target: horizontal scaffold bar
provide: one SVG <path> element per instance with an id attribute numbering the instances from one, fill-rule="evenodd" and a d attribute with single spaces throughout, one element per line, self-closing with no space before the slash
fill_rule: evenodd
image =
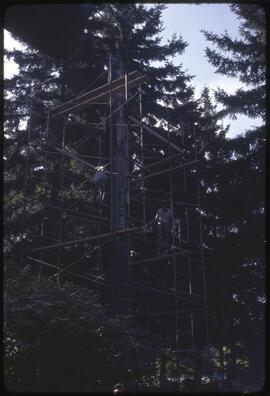
<path id="1" fill-rule="evenodd" d="M 48 267 L 50 267 L 58 271 L 67 273 L 85 280 L 88 280 L 92 282 L 97 283 L 103 286 L 108 286 L 110 282 L 106 282 L 103 278 L 90 274 L 87 275 L 78 273 L 53 264 L 48 263 L 42 260 L 34 258 L 30 256 L 26 257 L 31 260 L 40 264 L 40 265 L 44 265 Z M 92 276 L 92 280 L 91 278 Z"/>
<path id="2" fill-rule="evenodd" d="M 84 165 L 89 167 L 95 171 L 97 170 L 97 167 L 82 159 L 76 155 L 64 150 L 57 148 L 54 149 L 58 151 L 58 152 L 71 158 L 83 164 Z M 106 174 L 121 175 L 125 175 L 123 176 L 134 178 L 134 175 L 124 174 L 117 172 L 106 171 L 105 168 L 102 172 Z M 89 182 L 93 184 L 94 182 L 93 180 L 89 179 Z"/>
<path id="3" fill-rule="evenodd" d="M 51 115 L 54 116 L 67 113 L 81 110 L 87 106 L 94 103 L 98 100 L 102 100 L 109 99 L 110 93 L 114 94 L 122 92 L 122 90 L 124 94 L 125 84 L 125 76 L 124 76 L 112 81 L 112 84 L 108 83 L 75 98 L 55 108 L 51 111 Z M 128 89 L 133 87 L 146 80 L 146 75 L 141 75 L 138 71 L 134 71 L 127 75 L 127 81 Z"/>
<path id="4" fill-rule="evenodd" d="M 67 208 L 54 205 L 50 204 L 46 202 L 42 202 L 44 206 L 53 208 L 58 209 L 64 212 L 67 212 L 73 214 L 77 216 L 80 215 L 84 217 L 84 218 L 87 217 L 94 218 L 98 220 L 106 222 L 110 222 L 110 219 L 102 217 L 95 215 L 96 214 L 82 212 L 75 210 L 70 209 L 70 207 L 67 207 Z"/>
<path id="5" fill-rule="evenodd" d="M 32 249 L 29 249 L 31 252 L 47 250 L 49 249 L 62 247 L 70 245 L 92 241 L 109 237 L 116 235 L 120 235 L 125 233 L 132 232 L 143 228 L 140 226 L 136 226 L 138 227 L 133 227 L 131 228 L 118 230 L 114 232 L 110 233 L 106 233 L 92 236 L 81 239 L 62 242 L 61 242 L 57 244 L 50 245 Z"/>
<path id="6" fill-rule="evenodd" d="M 197 312 L 201 309 L 199 308 L 185 308 L 187 309 L 176 310 L 172 310 L 157 312 L 136 313 L 132 313 L 128 315 L 133 318 L 142 317 L 158 316 L 165 315 L 169 315 L 181 313 L 186 313 Z"/>
<path id="7" fill-rule="evenodd" d="M 171 168 L 167 169 L 161 171 L 146 175 L 144 178 L 144 180 L 154 176 L 160 175 L 180 168 L 183 167 L 192 165 L 201 161 L 197 160 L 194 160 L 186 163 L 180 164 Z"/>
<path id="8" fill-rule="evenodd" d="M 167 139 L 142 122 L 141 122 L 134 117 L 132 116 L 128 117 L 134 122 L 136 122 L 143 127 L 146 131 L 155 136 L 159 139 L 161 140 L 168 145 L 168 144 L 176 150 L 181 153 L 184 153 L 184 150 L 180 149 L 178 146 L 171 142 L 168 142 L 168 139 Z"/>
<path id="9" fill-rule="evenodd" d="M 181 248 L 181 251 L 174 253 L 173 252 L 169 254 L 165 255 L 162 256 L 162 255 L 157 256 L 146 259 L 138 260 L 131 262 L 132 267 L 133 265 L 142 264 L 155 261 L 162 260 L 166 259 L 166 260 L 170 259 L 174 256 L 176 256 L 186 254 L 201 254 L 201 252 L 194 251 Z"/>
<path id="10" fill-rule="evenodd" d="M 150 164 L 143 167 L 143 170 L 149 169 L 149 168 L 166 164 L 166 162 L 173 160 L 174 160 L 180 156 L 184 154 L 183 153 L 179 153 L 172 156 L 166 157 L 158 161 L 156 161 Z M 138 172 L 140 172 L 140 169 L 139 169 L 135 171 Z"/>
<path id="11" fill-rule="evenodd" d="M 56 150 L 60 153 L 64 155 L 68 156 L 77 161 L 89 167 L 95 171 L 96 171 L 96 167 L 88 162 L 80 158 L 75 154 L 73 154 L 69 152 L 56 147 L 55 150 Z"/>

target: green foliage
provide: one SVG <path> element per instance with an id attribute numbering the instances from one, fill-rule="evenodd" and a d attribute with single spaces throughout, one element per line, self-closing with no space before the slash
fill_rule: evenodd
<path id="1" fill-rule="evenodd" d="M 229 374 L 230 378 L 236 377 L 236 363 L 239 352 L 235 346 L 238 340 L 243 346 L 249 363 L 250 385 L 257 389 L 261 387 L 264 380 L 264 296 L 265 292 L 264 277 L 264 268 L 265 264 L 264 251 L 265 227 L 264 222 L 265 178 L 264 174 L 265 158 L 265 127 L 262 125 L 224 142 L 218 151 L 217 162 L 211 164 L 205 184 L 205 203 L 207 208 L 208 238 L 209 244 L 214 250 L 208 253 L 209 273 L 209 301 L 212 306 L 214 328 L 220 335 L 216 342 L 231 346 L 231 364 L 235 369 Z M 204 31 L 205 38 L 217 46 L 218 50 L 206 48 L 206 56 L 217 72 L 230 77 L 237 77 L 245 86 L 230 95 L 223 90 L 216 90 L 215 99 L 223 105 L 223 109 L 217 113 L 218 117 L 223 117 L 229 114 L 233 117 L 238 114 L 244 114 L 252 118 L 265 116 L 265 10 L 258 5 L 237 4 L 230 6 L 240 21 L 240 39 L 232 40 L 226 32 L 223 36 Z M 225 283 L 230 286 L 226 290 L 220 289 L 218 285 Z M 261 341 L 259 346 L 252 341 L 258 337 Z M 225 308 L 220 312 L 221 305 Z"/>
<path id="2" fill-rule="evenodd" d="M 233 12 L 235 12 L 240 22 L 240 26 L 239 31 L 240 35 L 240 39 L 232 39 L 227 32 L 223 35 L 219 35 L 205 31 L 203 31 L 204 35 L 208 41 L 215 45 L 217 49 L 206 48 L 206 56 L 209 62 L 213 65 L 217 72 L 230 77 L 237 77 L 239 81 L 246 85 L 243 89 L 239 89 L 233 94 L 227 94 L 222 90 L 217 90 L 215 94 L 216 98 L 224 107 L 220 114 L 221 116 L 228 115 L 243 114 L 252 117 L 265 117 L 265 96 L 266 92 L 265 85 L 265 77 L 266 63 L 265 59 L 266 43 L 266 33 L 265 10 L 260 5 L 250 4 L 237 4 L 231 6 Z"/>
<path id="3" fill-rule="evenodd" d="M 98 12 L 94 13 L 89 21 L 89 30 L 91 29 L 94 41 L 98 47 L 98 51 L 104 50 L 107 57 L 106 62 L 110 53 L 114 53 L 118 51 L 124 59 L 124 66 L 127 71 L 137 70 L 147 74 L 147 82 L 144 87 L 144 114 L 151 122 L 155 124 L 154 116 L 159 119 L 164 116 L 166 104 L 158 102 L 163 99 L 165 93 L 169 100 L 183 104 L 191 99 L 193 93 L 193 89 L 189 84 L 191 77 L 184 72 L 181 65 L 176 65 L 172 60 L 172 58 L 183 53 L 187 45 L 181 37 L 174 36 L 169 40 L 167 44 L 161 44 L 161 33 L 163 29 L 161 21 L 161 16 L 165 6 L 163 5 L 154 5 L 148 9 L 142 4 L 116 4 L 112 5 L 104 4 L 99 7 Z M 185 110 L 179 109 L 181 113 Z"/>
<path id="4" fill-rule="evenodd" d="M 232 96 L 219 89 L 214 95 L 223 106 L 219 112 L 210 97 L 209 88 L 204 89 L 199 100 L 194 101 L 191 77 L 171 60 L 182 53 L 188 45 L 181 38 L 173 36 L 165 45 L 161 43 L 163 5 L 154 5 L 147 9 L 141 4 L 101 4 L 84 6 L 89 18 L 87 24 L 88 33 L 84 35 L 76 54 L 63 65 L 33 50 L 5 52 L 19 64 L 19 75 L 5 81 L 5 124 L 4 167 L 5 189 L 4 195 L 5 233 L 4 249 L 7 257 L 14 260 L 25 238 L 32 247 L 39 246 L 41 217 L 46 218 L 48 239 L 58 240 L 59 234 L 56 224 L 56 211 L 45 212 L 46 205 L 58 206 L 60 202 L 78 216 L 87 213 L 98 214 L 93 202 L 94 192 L 88 168 L 77 161 L 68 159 L 63 166 L 59 157 L 42 154 L 46 132 L 46 112 L 60 102 L 78 94 L 83 89 L 95 86 L 95 81 L 108 64 L 109 53 L 121 52 L 127 71 L 137 70 L 147 75 L 143 105 L 146 122 L 153 126 L 166 125 L 168 117 L 173 129 L 190 131 L 196 123 L 197 144 L 199 149 L 202 204 L 205 233 L 211 344 L 219 350 L 219 365 L 236 362 L 243 366 L 248 364 L 259 383 L 263 376 L 262 371 L 263 342 L 258 347 L 254 339 L 263 339 L 264 295 L 264 127 L 248 131 L 243 135 L 230 140 L 225 139 L 227 130 L 219 121 L 225 115 L 245 114 L 251 117 L 265 116 L 265 44 L 264 11 L 257 6 L 232 5 L 241 22 L 240 39 L 232 40 L 227 33 L 220 36 L 213 33 L 204 32 L 206 38 L 219 49 L 206 49 L 206 56 L 217 72 L 236 78 L 250 87 L 237 90 Z M 146 345 L 143 333 L 127 318 L 110 318 L 91 290 L 65 283 L 59 285 L 50 280 L 32 278 L 22 273 L 18 278 L 6 278 L 5 299 L 5 372 L 7 389 L 21 391 L 82 391 L 111 390 L 115 381 L 129 384 L 130 388 L 165 389 L 164 377 L 173 384 L 178 381 L 174 351 L 168 350 L 161 352 L 158 340 L 152 339 L 153 345 Z M 89 131 L 89 125 L 105 116 L 94 107 L 73 120 L 67 119 L 65 144 L 76 156 L 76 140 L 82 139 L 83 143 L 80 154 L 96 155 L 96 145 L 83 140 Z M 95 224 L 78 222 L 70 217 L 63 219 L 63 239 L 88 236 L 96 232 Z M 68 267 L 77 257 L 73 248 L 68 251 L 62 263 Z M 62 143 L 60 134 L 56 133 L 46 150 L 50 150 Z M 11 264 L 7 261 L 7 272 L 14 274 Z M 59 187 L 61 174 L 65 175 L 62 188 Z M 160 279 L 153 273 L 153 282 L 159 283 Z M 223 347 L 229 352 L 224 360 Z M 89 257 L 85 263 L 89 271 Z M 183 362 L 182 372 L 187 372 Z M 51 82 L 42 83 L 49 77 Z M 25 175 L 28 182 L 25 190 Z M 165 101 L 171 106 L 167 110 Z M 21 124 L 28 121 L 27 127 Z"/>
<path id="5" fill-rule="evenodd" d="M 102 307 L 93 291 L 67 283 L 59 284 L 52 280 L 34 278 L 25 271 L 19 276 L 6 279 L 4 294 L 5 305 L 4 310 L 5 354 L 4 367 L 6 388 L 11 391 L 111 391 L 113 384 L 120 381 L 124 382 L 129 387 L 132 382 L 134 387 L 139 386 L 139 376 L 138 367 L 134 367 L 133 362 L 134 355 L 143 356 L 140 351 L 142 347 L 141 342 L 142 336 L 128 318 L 120 315 L 111 319 Z"/>

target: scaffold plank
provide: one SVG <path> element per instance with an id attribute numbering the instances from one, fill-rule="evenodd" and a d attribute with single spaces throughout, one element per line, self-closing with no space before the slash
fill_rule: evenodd
<path id="1" fill-rule="evenodd" d="M 83 101 L 87 99 L 92 96 L 97 96 L 107 90 L 108 86 L 110 89 L 110 83 L 106 83 L 96 88 L 79 95 L 72 99 L 54 108 L 51 112 L 51 114 L 54 114 L 63 110 L 72 105 L 76 104 L 81 101 Z M 119 78 L 113 81 L 112 81 L 111 85 L 112 89 L 116 87 L 117 85 L 122 84 L 123 84 L 124 80 L 124 76 L 123 76 Z M 139 76 L 139 73 L 136 71 L 129 73 L 129 78 L 134 78 Z"/>
<path id="2" fill-rule="evenodd" d="M 110 93 L 115 94 L 120 92 L 125 89 L 125 76 L 123 76 L 118 79 L 112 81 L 111 85 L 108 83 L 75 98 L 55 108 L 51 112 L 52 116 L 61 115 L 71 112 L 78 111 L 95 102 L 98 100 L 104 100 L 109 99 Z M 141 83 L 146 80 L 146 75 L 142 75 L 136 71 L 128 74 L 128 89 L 129 89 Z"/>

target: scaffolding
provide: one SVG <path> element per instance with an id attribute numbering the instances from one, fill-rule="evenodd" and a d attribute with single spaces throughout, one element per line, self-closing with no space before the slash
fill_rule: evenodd
<path id="1" fill-rule="evenodd" d="M 194 368 L 203 357 L 208 349 L 208 327 L 202 216 L 200 205 L 200 186 L 198 172 L 198 145 L 195 130 L 181 125 L 177 129 L 170 124 L 169 117 L 170 108 L 167 104 L 167 119 L 159 126 L 150 126 L 145 119 L 143 109 L 143 86 L 148 78 L 137 71 L 126 73 L 122 67 L 113 68 L 117 60 L 110 58 L 107 81 L 95 88 L 80 94 L 51 109 L 47 115 L 47 125 L 42 144 L 36 148 L 42 159 L 41 167 L 44 175 L 44 192 L 42 217 L 35 235 L 31 235 L 31 240 L 35 242 L 35 247 L 25 246 L 25 261 L 33 264 L 39 274 L 60 280 L 78 280 L 86 286 L 90 283 L 97 291 L 103 304 L 113 313 L 127 313 L 151 334 L 165 334 L 165 346 L 175 351 L 179 365 L 184 361 L 190 360 L 189 365 Z M 161 210 L 170 214 L 170 221 L 163 223 L 158 216 Z M 89 117 L 91 109 L 99 110 L 100 120 Z M 72 191 L 73 196 L 67 195 L 66 186 Z M 28 174 L 26 178 L 25 192 L 27 188 Z M 23 219 L 26 228 L 27 219 Z M 80 194 L 85 198 L 81 201 Z"/>

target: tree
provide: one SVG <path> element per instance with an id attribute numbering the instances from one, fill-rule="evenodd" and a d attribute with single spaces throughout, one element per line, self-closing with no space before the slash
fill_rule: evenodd
<path id="1" fill-rule="evenodd" d="M 56 132 L 49 146 L 44 146 L 46 131 L 46 112 L 60 100 L 66 100 L 77 94 L 103 73 L 108 64 L 109 54 L 115 52 L 115 45 L 125 49 L 127 37 L 129 42 L 126 67 L 128 71 L 137 70 L 148 75 L 148 81 L 146 85 L 143 105 L 145 118 L 155 126 L 158 120 L 166 118 L 166 107 L 162 100 L 165 89 L 171 101 L 182 102 L 181 113 L 186 114 L 185 104 L 191 99 L 193 91 L 189 85 L 190 77 L 183 72 L 181 66 L 176 66 L 167 58 L 183 52 L 186 45 L 181 38 L 174 37 L 165 45 L 160 44 L 161 38 L 158 36 L 162 30 L 160 19 L 164 6 L 160 5 L 147 9 L 142 5 L 124 5 L 92 5 L 85 7 L 85 11 L 89 16 L 81 44 L 74 56 L 62 63 L 30 49 L 24 52 L 18 51 L 12 52 L 6 51 L 6 56 L 14 59 L 19 66 L 19 72 L 17 76 L 5 81 L 6 133 L 8 140 L 6 146 L 5 163 L 6 175 L 11 172 L 10 157 L 15 148 L 8 149 L 11 138 L 17 140 L 23 136 L 25 145 L 30 147 L 22 150 L 13 161 L 17 161 L 18 155 L 22 156 L 32 177 L 25 193 L 28 197 L 29 205 L 23 204 L 23 194 L 20 195 L 20 213 L 16 225 L 7 218 L 6 225 L 6 235 L 14 233 L 13 238 L 17 245 L 23 237 L 16 237 L 19 231 L 18 222 L 23 223 L 24 208 L 35 206 L 30 204 L 33 194 L 38 205 L 32 226 L 36 229 L 31 236 L 40 234 L 37 224 L 37 216 L 45 212 L 43 202 L 56 206 L 61 174 L 65 173 L 65 181 L 61 194 L 66 206 L 73 205 L 77 211 L 85 209 L 93 197 L 93 186 L 88 187 L 84 182 L 87 176 L 88 169 L 72 160 L 66 161 L 65 169 L 59 168 L 59 155 L 44 154 L 44 149 L 50 150 L 56 144 L 60 144 L 61 133 Z M 83 139 L 89 127 L 86 123 L 97 122 L 105 115 L 94 107 L 76 120 L 68 120 L 66 127 L 66 143 L 76 155 L 75 147 L 78 140 Z M 80 155 L 96 154 L 97 146 L 84 144 L 80 149 Z M 29 122 L 28 131 L 20 132 L 20 124 L 22 117 L 28 118 L 31 110 L 32 118 Z M 58 227 L 48 225 L 48 235 L 57 240 Z M 70 217 L 66 222 L 66 235 L 70 235 L 70 230 L 76 228 Z M 8 206 L 10 184 L 7 178 L 5 202 Z M 165 65 L 157 67 L 153 66 L 153 61 L 166 61 Z M 89 232 L 89 227 L 85 225 L 77 232 L 81 234 Z M 21 168 L 20 185 L 24 185 L 25 173 Z M 38 244 L 40 240 L 26 237 L 32 243 Z M 46 160 L 48 164 L 47 169 L 38 165 Z M 83 184 L 78 188 L 74 182 L 77 178 Z M 24 98 L 28 96 L 33 98 L 27 105 Z M 24 216 L 31 222 L 31 214 Z M 177 124 L 179 120 L 171 120 Z M 52 217 L 56 214 L 51 211 Z"/>
<path id="2" fill-rule="evenodd" d="M 257 389 L 261 387 L 264 381 L 264 330 L 263 326 L 264 298 L 264 196 L 264 155 L 265 129 L 263 124 L 261 127 L 251 129 L 244 134 L 226 142 L 223 148 L 226 159 L 221 168 L 214 170 L 220 174 L 220 180 L 217 186 L 219 210 L 223 240 L 220 251 L 224 265 L 232 264 L 231 271 L 232 288 L 227 296 L 234 300 L 231 313 L 232 333 L 231 347 L 234 354 L 232 358 L 235 368 L 237 355 L 236 342 L 242 344 L 249 359 L 250 371 L 252 372 L 250 386 Z M 209 61 L 216 69 L 220 73 L 230 77 L 237 77 L 246 86 L 229 95 L 220 89 L 215 94 L 215 98 L 223 105 L 223 109 L 219 112 L 219 116 L 245 114 L 252 118 L 259 117 L 265 118 L 265 18 L 264 9 L 256 5 L 241 5 L 231 5 L 232 10 L 240 20 L 240 38 L 236 40 L 231 39 L 227 33 L 220 36 L 208 32 L 204 32 L 205 37 L 218 47 L 219 51 L 206 48 L 206 55 Z M 260 349 L 250 340 L 256 338 L 260 333 Z"/>
<path id="3" fill-rule="evenodd" d="M 93 47 L 90 40 L 86 41 L 82 36 L 81 44 L 74 56 L 63 62 L 51 58 L 28 46 L 27 49 L 11 51 L 6 50 L 5 54 L 8 59 L 12 59 L 18 64 L 19 73 L 10 79 L 5 79 L 5 118 L 4 122 L 5 132 L 4 160 L 5 196 L 5 251 L 7 259 L 12 256 L 19 262 L 19 252 L 22 247 L 38 245 L 42 232 L 41 216 L 46 218 L 47 205 L 55 205 L 60 188 L 56 186 L 64 170 L 59 167 L 59 156 L 46 154 L 46 150 L 52 148 L 44 145 L 48 131 L 47 116 L 48 111 L 60 101 L 68 99 L 82 90 L 80 83 L 85 87 L 102 72 L 103 66 L 97 57 L 95 65 L 90 60 L 93 56 Z M 81 189 L 75 193 L 74 180 L 78 174 L 78 164 L 70 162 L 69 171 L 64 186 L 63 196 L 66 196 L 66 201 L 74 199 L 76 195 L 86 195 L 86 190 Z M 67 136 L 68 143 L 72 137 L 75 129 L 78 137 L 86 130 L 71 122 Z M 47 224 L 47 237 L 53 238 L 58 231 L 58 227 Z M 59 141 L 61 133 L 57 132 L 53 136 L 55 142 Z M 80 166 L 82 180 L 86 170 Z M 82 82 L 76 78 L 79 74 Z"/>
<path id="4" fill-rule="evenodd" d="M 136 325 L 127 317 L 118 317 L 110 318 L 99 302 L 97 297 L 93 291 L 85 288 L 68 283 L 57 284 L 53 281 L 44 278 L 40 279 L 31 276 L 29 269 L 25 268 L 18 277 L 6 277 L 4 296 L 5 300 L 4 314 L 5 318 L 5 354 L 4 367 L 6 388 L 11 391 L 111 391 L 113 386 L 117 382 L 124 382 L 128 389 L 138 389 L 144 385 L 142 377 L 149 374 L 138 365 L 134 366 L 132 359 L 127 360 L 125 356 L 141 355 L 141 347 L 150 362 L 150 355 L 154 356 L 153 351 L 145 349 L 143 345 L 143 335 Z"/>
<path id="5" fill-rule="evenodd" d="M 228 340 L 226 336 L 228 329 L 227 323 L 230 318 L 230 299 L 228 298 L 227 289 L 220 288 L 220 282 L 226 282 L 229 286 L 230 282 L 230 267 L 220 262 L 220 243 L 222 243 L 221 217 L 223 204 L 219 191 L 220 180 L 222 176 L 222 170 L 226 157 L 224 153 L 224 148 L 227 142 L 226 138 L 227 128 L 220 124 L 216 105 L 211 97 L 209 88 L 205 87 L 202 91 L 199 101 L 200 118 L 198 119 L 197 134 L 199 138 L 200 155 L 200 168 L 199 173 L 201 200 L 202 217 L 204 228 L 205 257 L 207 272 L 207 290 L 209 321 L 210 345 L 218 349 L 219 353 L 220 366 L 224 369 L 224 361 L 223 346 L 227 344 Z M 220 310 L 220 306 L 223 306 L 223 310 Z M 217 258 L 219 261 L 217 265 Z"/>
<path id="6" fill-rule="evenodd" d="M 182 54 L 188 44 L 180 37 L 175 35 L 169 40 L 167 44 L 161 44 L 161 38 L 160 34 L 163 29 L 161 20 L 161 16 L 166 6 L 160 5 L 146 8 L 143 4 L 115 4 L 113 5 L 102 5 L 92 16 L 89 20 L 89 32 L 107 57 L 103 60 L 108 64 L 108 58 L 110 54 L 120 53 L 124 63 L 124 67 L 127 72 L 136 70 L 147 75 L 147 82 L 144 87 L 145 94 L 143 98 L 144 116 L 152 125 L 156 125 L 156 119 L 166 118 L 166 106 L 164 102 L 164 93 L 173 103 L 185 103 L 192 99 L 193 89 L 189 84 L 191 77 L 182 70 L 182 65 L 175 65 L 173 61 L 169 59 Z M 153 64 L 158 61 L 158 65 Z"/>
<path id="7" fill-rule="evenodd" d="M 223 90 L 218 89 L 215 95 L 217 100 L 225 106 L 221 113 L 223 115 L 229 114 L 233 116 L 236 114 L 244 114 L 252 118 L 259 117 L 265 117 L 265 60 L 266 62 L 265 54 L 266 48 L 265 11 L 263 7 L 257 5 L 235 4 L 230 7 L 240 21 L 239 34 L 240 32 L 240 39 L 233 39 L 226 33 L 220 36 L 203 30 L 204 35 L 208 41 L 217 46 L 219 51 L 206 47 L 206 56 L 209 62 L 215 67 L 217 72 L 225 75 L 229 77 L 237 77 L 246 87 L 238 90 L 233 94 L 229 95 Z"/>
<path id="8" fill-rule="evenodd" d="M 44 114 L 48 103 L 38 100 L 36 89 L 41 95 L 40 84 L 48 78 L 48 69 L 52 71 L 56 67 L 54 63 L 29 49 L 24 52 L 14 51 L 12 56 L 7 50 L 6 57 L 13 57 L 21 67 L 20 75 L 5 80 L 4 123 L 5 132 L 4 139 L 4 176 L 5 188 L 4 192 L 5 222 L 5 236 L 4 251 L 8 258 L 14 253 L 19 261 L 17 246 L 21 244 L 22 240 L 30 235 L 30 229 L 33 234 L 37 233 L 37 226 L 36 217 L 41 208 L 38 191 L 41 173 L 38 167 L 42 159 L 40 155 L 35 149 L 44 135 L 45 123 L 44 116 L 37 120 L 37 115 Z M 54 81 L 44 94 L 49 102 L 55 97 L 51 91 Z M 31 174 L 32 180 L 28 184 L 28 192 L 26 186 L 26 180 Z M 33 218 L 32 222 L 26 224 L 26 217 Z M 37 133 L 31 135 L 31 131 L 36 129 Z M 31 107 L 31 119 L 29 119 L 29 111 Z"/>
<path id="9" fill-rule="evenodd" d="M 46 205 L 57 206 L 61 200 L 64 209 L 71 206 L 76 213 L 96 213 L 97 209 L 93 202 L 93 185 L 84 183 L 89 176 L 89 170 L 75 160 L 67 160 L 62 168 L 56 153 L 45 155 L 60 144 L 62 136 L 56 129 L 61 129 L 62 125 L 57 125 L 49 145 L 45 147 L 44 140 L 47 131 L 46 114 L 51 107 L 78 94 L 83 89 L 88 89 L 92 81 L 97 85 L 103 80 L 96 81 L 108 66 L 109 54 L 114 52 L 119 45 L 124 52 L 127 37 L 129 41 L 129 55 L 124 57 L 127 71 L 137 70 L 148 75 L 148 81 L 146 85 L 143 105 L 146 122 L 161 131 L 160 123 L 167 119 L 167 107 L 163 100 L 165 91 L 168 101 L 178 106 L 177 117 L 172 115 L 171 122 L 178 127 L 180 118 L 192 113 L 196 105 L 192 100 L 193 90 L 189 83 L 191 77 L 186 75 L 181 65 L 175 66 L 168 58 L 182 53 L 186 46 L 181 37 L 174 37 L 165 45 L 161 45 L 160 34 L 162 30 L 160 19 L 164 6 L 154 6 L 148 9 L 142 5 L 112 5 L 103 4 L 86 8 L 89 17 L 82 43 L 75 56 L 64 63 L 45 57 L 37 51 L 29 49 L 25 52 L 15 51 L 6 55 L 14 58 L 19 65 L 19 75 L 6 82 L 6 102 L 7 112 L 6 125 L 8 138 L 6 148 L 6 164 L 7 178 L 12 172 L 12 168 L 22 156 L 28 168 L 27 175 L 32 171 L 32 179 L 27 179 L 22 169 L 16 172 L 16 183 L 10 184 L 8 178 L 6 188 L 5 204 L 12 214 L 16 202 L 10 201 L 10 190 L 20 197 L 17 223 L 12 222 L 12 218 L 6 218 L 7 248 L 9 241 L 9 233 L 14 235 L 15 247 L 22 246 L 22 240 L 26 239 L 23 247 L 40 247 L 42 237 L 48 241 L 59 240 L 58 224 L 63 223 L 63 234 L 66 239 L 80 237 L 96 232 L 96 223 L 87 223 L 85 218 L 73 220 L 71 216 L 62 221 L 60 211 L 51 210 L 49 217 Z M 48 362 L 56 367 L 68 341 L 64 340 L 56 360 L 44 352 L 44 365 L 39 368 L 35 351 L 30 347 L 29 357 L 36 369 L 22 373 L 22 366 L 15 369 L 20 373 L 18 381 L 26 381 L 27 386 L 32 386 L 29 379 L 33 376 L 36 387 L 46 387 L 47 378 L 52 377 L 51 387 L 60 389 L 62 385 L 49 369 Z M 74 155 L 78 155 L 75 147 L 78 140 L 83 139 L 89 131 L 89 124 L 100 121 L 104 113 L 92 108 L 76 118 L 67 118 L 66 131 L 66 144 Z M 93 271 L 93 255 L 84 255 L 92 246 L 86 243 L 65 252 L 60 263 L 64 267 L 71 266 L 76 259 L 83 257 L 88 272 Z M 45 296 L 39 299 L 34 291 L 36 286 L 29 285 L 27 298 L 35 299 L 28 312 L 29 316 L 33 315 L 36 324 L 36 313 L 40 309 L 39 302 L 50 298 L 48 288 L 57 289 L 53 284 L 44 282 L 41 277 L 40 289 L 45 288 Z M 27 137 L 27 129 L 18 127 L 22 116 L 28 117 L 31 109 L 33 117 L 29 118 L 31 135 Z M 16 352 L 16 362 L 22 362 L 27 353 L 29 340 L 22 340 L 21 354 Z M 95 154 L 97 149 L 98 141 L 92 146 L 85 144 L 81 147 L 80 155 Z M 64 278 L 83 285 L 93 285 L 91 278 L 75 281 L 73 276 L 64 275 L 64 271 L 58 271 Z M 18 262 L 18 256 L 15 249 L 9 249 L 9 260 L 6 264 L 7 270 L 11 270 L 12 262 Z M 140 365 L 145 372 L 155 359 L 145 356 Z M 81 381 L 81 387 L 95 386 L 85 373 Z M 23 186 L 26 179 L 28 188 L 22 197 L 16 187 Z M 13 293 L 18 284 L 24 285 L 22 279 L 10 284 L 10 292 Z M 25 104 L 24 97 L 31 94 L 32 87 L 32 103 Z M 23 335 L 22 329 L 12 329 L 18 337 Z M 20 139 L 23 135 L 24 151 L 20 151 Z M 12 144 L 14 141 L 19 145 L 14 155 Z M 22 317 L 18 315 L 24 329 L 28 328 Z M 154 66 L 153 61 L 166 62 L 161 66 Z M 70 387 L 80 382 L 72 377 Z M 92 365 L 93 359 L 89 362 L 85 359 L 85 368 Z M 59 181 L 64 175 L 66 179 L 61 188 Z M 51 261 L 56 262 L 56 253 L 52 252 Z M 103 384 L 108 384 L 109 380 L 102 377 Z M 52 304 L 50 313 L 58 308 Z M 151 383 L 152 379 L 149 375 L 145 382 Z M 48 275 L 56 274 L 57 270 L 53 269 Z M 51 349 L 55 346 L 54 341 L 50 341 Z M 82 350 L 82 344 L 78 344 L 78 350 Z M 49 331 L 44 336 L 48 341 Z M 45 234 L 44 220 L 47 222 Z M 84 295 L 90 301 L 92 297 Z M 109 362 L 101 361 L 105 366 Z"/>

